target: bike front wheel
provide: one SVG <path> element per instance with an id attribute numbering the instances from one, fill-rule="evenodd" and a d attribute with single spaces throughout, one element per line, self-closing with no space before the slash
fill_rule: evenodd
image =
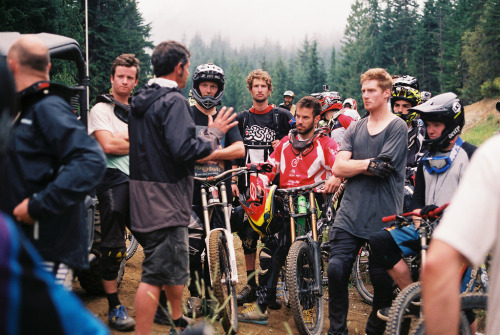
<path id="1" fill-rule="evenodd" d="M 236 291 L 236 287 L 231 281 L 231 273 L 229 253 L 225 234 L 221 231 L 216 231 L 210 234 L 209 246 L 210 268 L 210 272 L 214 294 L 218 301 L 217 307 L 217 311 L 220 317 L 222 326 L 227 334 L 234 334 L 238 331 L 238 327 Z"/>
<path id="2" fill-rule="evenodd" d="M 386 326 L 386 332 L 393 335 L 410 334 L 417 328 L 421 314 L 420 304 L 421 292 L 421 282 L 415 282 L 400 292 L 392 304 L 389 314 L 389 319 Z"/>
<path id="3" fill-rule="evenodd" d="M 314 264 L 312 251 L 309 245 L 303 241 L 295 241 L 292 245 L 288 254 L 286 266 L 287 284 L 289 289 L 290 299 L 290 303 L 296 326 L 300 334 L 315 335 L 322 334 L 324 321 L 324 302 L 321 296 L 315 294 L 312 290 L 316 282 L 314 271 Z"/>

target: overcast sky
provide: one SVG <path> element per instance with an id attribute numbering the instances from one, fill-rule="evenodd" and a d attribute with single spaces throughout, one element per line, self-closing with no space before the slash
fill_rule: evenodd
<path id="1" fill-rule="evenodd" d="M 353 0 L 226 0 L 213 0 L 209 1 L 193 0 L 138 0 L 139 9 L 146 23 L 151 23 L 152 27 L 151 36 L 154 44 L 170 39 L 182 41 L 188 44 L 193 36 L 198 33 L 207 42 L 217 35 L 229 40 L 234 47 L 250 47 L 254 44 L 261 45 L 266 39 L 271 42 L 279 42 L 284 47 L 294 47 L 300 45 L 306 35 L 311 39 L 317 39 L 322 45 L 329 46 L 342 37 Z"/>

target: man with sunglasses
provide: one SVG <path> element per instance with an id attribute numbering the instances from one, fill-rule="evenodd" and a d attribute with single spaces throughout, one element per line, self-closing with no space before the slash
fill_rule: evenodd
<path id="1" fill-rule="evenodd" d="M 475 146 L 462 140 L 459 135 L 463 128 L 465 122 L 463 105 L 454 93 L 449 92 L 434 97 L 424 104 L 409 109 L 409 111 L 419 113 L 426 126 L 426 136 L 424 140 L 424 145 L 429 151 L 422 159 L 417 167 L 415 189 L 411 206 L 414 212 L 425 214 L 450 201 L 458 186 L 460 180 L 469 163 L 470 158 L 475 150 Z M 416 255 L 419 251 L 419 235 L 416 229 L 420 224 L 416 220 L 413 225 L 397 228 L 391 228 L 385 229 L 373 235 L 369 241 L 371 249 L 370 258 L 370 267 L 375 271 L 382 268 L 386 270 L 401 290 L 413 282 L 410 271 L 403 257 Z M 379 319 L 388 320 L 389 307 L 378 311 Z M 373 282 L 374 288 L 377 291 L 377 283 Z M 392 291 L 384 294 L 392 295 Z"/>

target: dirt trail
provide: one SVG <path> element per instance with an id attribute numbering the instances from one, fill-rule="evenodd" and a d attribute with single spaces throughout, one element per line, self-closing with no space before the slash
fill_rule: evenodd
<path id="1" fill-rule="evenodd" d="M 269 323 L 267 326 L 244 323 L 239 323 L 239 330 L 238 334 L 246 335 L 257 334 L 287 334 L 284 323 L 287 322 L 293 334 L 298 334 L 297 330 L 294 323 L 292 314 L 290 309 L 284 307 L 280 310 L 270 312 Z M 126 269 L 122 284 L 119 289 L 119 296 L 122 303 L 129 308 L 130 316 L 135 317 L 134 303 L 135 295 L 140 279 L 141 269 L 141 265 L 143 258 L 142 250 L 140 247 L 138 251 L 127 263 Z M 348 318 L 348 326 L 350 334 L 364 334 L 364 331 L 367 318 L 371 310 L 371 306 L 364 304 L 354 288 L 350 288 L 350 308 Z M 106 297 L 90 296 L 82 289 L 77 281 L 75 281 L 74 288 L 75 292 L 80 296 L 87 308 L 91 311 L 107 324 L 108 308 Z M 238 291 L 246 280 L 246 272 L 244 268 L 243 253 L 239 239 L 235 243 L 238 263 L 239 283 Z M 167 334 L 171 327 L 154 324 L 152 330 L 152 334 Z M 325 299 L 325 308 L 326 318 L 324 328 L 325 333 L 329 324 L 327 315 L 328 307 Z M 219 335 L 224 333 L 221 327 L 217 324 L 216 329 Z M 113 331 L 112 334 L 133 334 L 133 332 L 123 332 Z M 188 297 L 189 293 L 185 289 L 185 296 Z"/>

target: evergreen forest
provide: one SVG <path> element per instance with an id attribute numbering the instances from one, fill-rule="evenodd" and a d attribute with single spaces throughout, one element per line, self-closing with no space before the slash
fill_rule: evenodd
<path id="1" fill-rule="evenodd" d="M 318 41 L 308 37 L 306 31 L 300 46 L 293 50 L 272 42 L 236 48 L 221 36 L 214 36 L 209 42 L 196 35 L 190 40 L 183 41 L 191 51 L 191 74 L 198 64 L 213 62 L 224 69 L 226 76 L 226 89 L 222 104 L 233 107 L 238 111 L 249 108 L 252 102 L 246 86 L 245 78 L 252 69 L 262 68 L 271 74 L 274 88 L 270 103 L 280 104 L 284 90 L 293 90 L 297 99 L 314 92 L 321 92 L 324 84 L 339 92 L 343 98 L 354 97 L 363 113 L 359 79 L 361 73 L 372 67 L 383 67 L 393 74 L 409 74 L 418 78 L 421 90 L 429 91 L 434 95 L 452 90 L 467 104 L 489 97 L 500 96 L 500 0 L 425 0 L 420 7 L 416 0 L 354 0 L 343 37 L 340 42 Z M 153 74 L 150 67 L 150 55 L 154 46 L 150 38 L 151 23 L 145 22 L 138 8 L 136 0 L 88 0 L 89 12 L 89 55 L 91 99 L 110 90 L 109 76 L 111 63 L 120 53 L 134 53 L 141 62 L 140 86 Z M 17 31 L 23 33 L 49 32 L 75 38 L 85 48 L 85 27 L 84 0 L 0 0 L 0 31 Z M 60 78 L 71 77 L 71 73 L 66 73 L 55 65 Z"/>

